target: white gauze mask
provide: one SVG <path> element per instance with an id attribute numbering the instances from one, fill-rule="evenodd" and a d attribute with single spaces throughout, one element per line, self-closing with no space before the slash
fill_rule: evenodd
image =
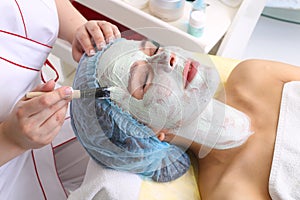
<path id="1" fill-rule="evenodd" d="M 157 130 L 164 129 L 173 129 L 188 124 L 200 115 L 211 99 L 215 92 L 215 88 L 219 81 L 218 75 L 211 67 L 199 66 L 198 72 L 192 82 L 184 89 L 185 81 L 183 77 L 184 69 L 187 59 L 184 54 L 188 53 L 180 49 L 170 47 L 161 52 L 156 55 L 150 57 L 140 50 L 139 42 L 124 40 L 112 45 L 99 60 L 98 71 L 99 82 L 101 86 L 115 86 L 119 87 L 111 92 L 111 99 L 118 103 L 123 110 L 128 112 L 132 115 L 139 121 Z M 132 97 L 128 90 L 128 82 L 130 75 L 130 68 L 136 60 L 142 60 L 146 61 L 153 71 L 154 77 L 151 82 L 151 86 L 141 100 Z M 172 52 L 176 52 L 176 56 L 171 67 L 170 60 Z"/>

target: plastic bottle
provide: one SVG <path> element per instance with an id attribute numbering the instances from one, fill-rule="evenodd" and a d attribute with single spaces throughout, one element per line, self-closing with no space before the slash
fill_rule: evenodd
<path id="1" fill-rule="evenodd" d="M 206 21 L 206 16 L 205 12 L 206 8 L 206 3 L 203 1 L 205 0 L 197 0 L 192 3 L 192 9 L 190 15 L 188 27 L 188 33 L 196 37 L 200 37 L 203 35 L 205 23 Z"/>
<path id="2" fill-rule="evenodd" d="M 195 0 L 194 2 L 193 0 L 192 7 L 192 11 L 198 10 L 199 12 L 199 10 L 205 12 L 206 6 L 205 0 Z"/>

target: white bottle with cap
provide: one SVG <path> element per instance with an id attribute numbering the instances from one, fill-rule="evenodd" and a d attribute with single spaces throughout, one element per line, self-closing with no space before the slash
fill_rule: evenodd
<path id="1" fill-rule="evenodd" d="M 205 19 L 206 17 L 204 12 L 199 10 L 196 10 L 191 12 L 188 27 L 188 33 L 196 37 L 201 37 L 203 35 L 205 23 L 206 19 Z"/>
<path id="2" fill-rule="evenodd" d="M 197 0 L 193 2 L 192 12 L 191 10 L 188 27 L 188 33 L 196 37 L 200 37 L 203 35 L 205 23 L 206 21 L 206 15 L 205 13 L 206 5 L 204 1 L 205 0 Z"/>

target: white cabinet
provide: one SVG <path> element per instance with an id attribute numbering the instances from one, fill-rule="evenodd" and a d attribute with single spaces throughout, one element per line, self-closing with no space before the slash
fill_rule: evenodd
<path id="1" fill-rule="evenodd" d="M 196 51 L 202 53 L 207 53 L 224 37 L 217 55 L 224 55 L 230 57 L 238 57 L 239 55 L 244 49 L 248 41 L 256 23 L 264 7 L 266 0 L 259 0 L 255 1 L 251 0 L 244 0 L 238 8 L 229 7 L 218 0 L 205 0 L 209 5 L 206 10 L 207 18 L 207 22 L 203 36 L 199 38 L 192 36 L 187 33 L 187 25 L 191 7 L 191 3 L 187 1 L 185 5 L 185 12 L 182 18 L 173 22 L 165 22 L 149 14 L 149 9 L 147 8 L 141 10 L 134 7 L 121 0 L 75 0 L 78 2 L 126 26 L 129 28 L 138 32 L 159 42 L 164 45 L 175 45 L 180 46 L 191 51 Z M 145 27 L 155 27 L 160 29 L 152 30 Z"/>
<path id="2" fill-rule="evenodd" d="M 266 4 L 267 0 L 243 0 L 242 4 L 238 8 L 236 13 L 232 19 L 231 25 L 229 26 L 227 31 L 224 37 L 218 50 L 217 55 L 232 58 L 237 58 L 237 59 L 241 58 L 256 24 Z"/>

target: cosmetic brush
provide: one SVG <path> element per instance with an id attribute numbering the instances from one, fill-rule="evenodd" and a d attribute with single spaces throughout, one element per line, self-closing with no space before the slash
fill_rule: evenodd
<path id="1" fill-rule="evenodd" d="M 98 87 L 100 88 L 96 88 L 81 90 L 73 90 L 71 99 L 88 98 L 107 99 L 110 99 L 110 91 L 111 91 L 113 87 Z M 37 97 L 43 94 L 48 93 L 46 92 L 29 92 L 24 96 L 27 98 L 32 98 Z"/>

